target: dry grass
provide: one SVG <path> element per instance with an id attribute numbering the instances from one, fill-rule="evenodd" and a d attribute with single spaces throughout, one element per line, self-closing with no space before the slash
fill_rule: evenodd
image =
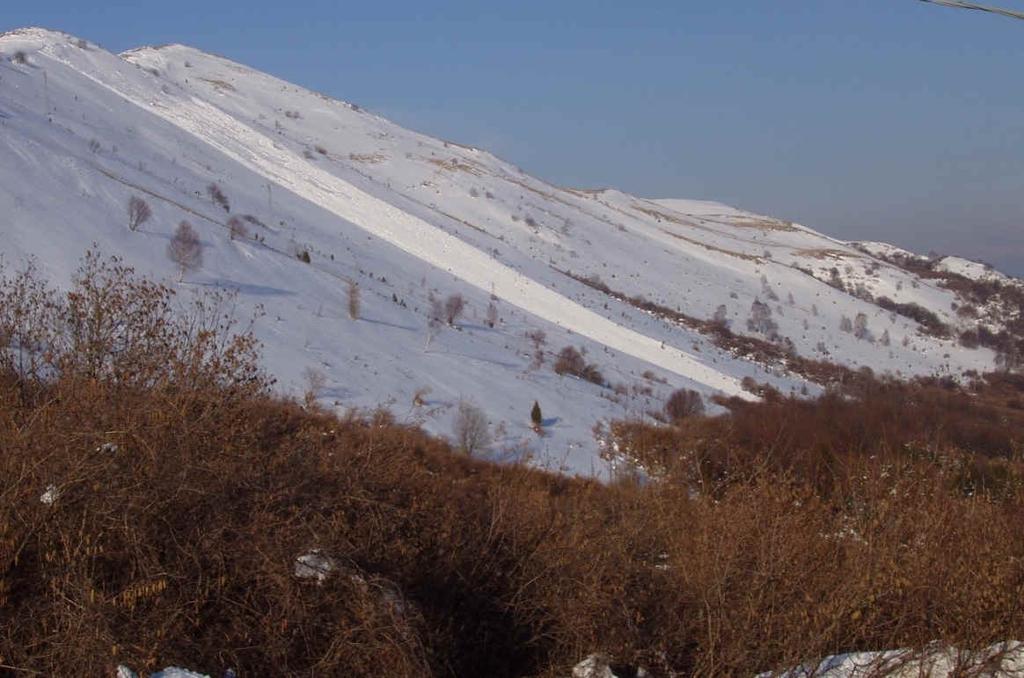
<path id="1" fill-rule="evenodd" d="M 812 258 L 820 260 L 835 260 L 835 261 L 855 258 L 860 259 L 864 257 L 854 254 L 847 251 L 830 248 L 805 248 L 792 251 L 794 255 L 808 258 Z"/>
<path id="2" fill-rule="evenodd" d="M 235 92 L 236 88 L 229 82 L 223 80 L 217 79 L 200 78 L 200 80 L 204 81 L 220 91 Z"/>
<path id="3" fill-rule="evenodd" d="M 461 172 L 476 176 L 482 176 L 486 173 L 482 165 L 474 161 L 453 157 L 447 160 L 435 158 L 429 158 L 428 162 L 440 168 L 439 171 Z"/>
<path id="4" fill-rule="evenodd" d="M 368 164 L 378 164 L 388 160 L 386 155 L 379 153 L 373 153 L 363 154 L 349 153 L 349 159 L 353 161 Z"/>

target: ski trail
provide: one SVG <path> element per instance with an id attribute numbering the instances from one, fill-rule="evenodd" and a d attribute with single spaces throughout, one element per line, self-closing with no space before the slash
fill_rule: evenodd
<path id="1" fill-rule="evenodd" d="M 132 104 L 175 125 L 259 175 L 283 187 L 414 256 L 506 301 L 522 310 L 614 349 L 725 393 L 751 399 L 737 379 L 712 368 L 683 351 L 618 324 L 506 266 L 479 249 L 410 214 L 364 192 L 287 149 L 277 146 L 273 140 L 211 105 L 195 98 L 181 99 L 165 92 L 142 91 L 122 77 L 114 84 L 76 68 L 72 63 L 51 52 L 49 56 Z"/>

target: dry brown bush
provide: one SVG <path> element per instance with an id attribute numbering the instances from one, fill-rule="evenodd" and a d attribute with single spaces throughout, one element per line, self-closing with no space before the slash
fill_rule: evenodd
<path id="1" fill-rule="evenodd" d="M 595 365 L 586 361 L 582 353 L 573 346 L 565 346 L 558 354 L 552 369 L 559 375 L 568 374 L 602 386 L 605 382 L 602 374 Z"/>
<path id="2" fill-rule="evenodd" d="M 703 414 L 705 410 L 703 399 L 698 392 L 690 389 L 678 389 L 672 393 L 666 402 L 664 408 L 664 412 L 669 421 L 674 422 L 679 422 L 686 418 Z"/>
<path id="3" fill-rule="evenodd" d="M 227 223 L 229 231 L 229 240 L 247 240 L 250 236 L 249 231 L 242 219 L 235 217 L 231 217 Z"/>
<path id="4" fill-rule="evenodd" d="M 232 667 L 242 676 L 564 676 L 581 657 L 597 651 L 660 675 L 747 675 L 842 651 L 925 646 L 933 640 L 972 649 L 1024 635 L 1021 443 L 1024 413 L 1012 406 L 1024 390 L 1020 377 L 992 376 L 970 393 L 946 383 L 895 384 L 863 379 L 819 401 L 730 402 L 731 415 L 689 418 L 674 427 L 614 426 L 626 449 L 661 461 L 660 483 L 611 485 L 474 461 L 382 412 L 340 419 L 268 396 L 246 342 L 165 347 L 159 372 L 121 324 L 89 320 L 93 306 L 128 294 L 129 320 L 157 328 L 147 347 L 164 347 L 163 307 L 146 300 L 161 290 L 96 262 L 79 277 L 76 303 L 43 294 L 30 273 L 0 284 L 0 331 L 7 342 L 0 378 L 0 662 L 15 675 L 109 675 L 121 661 L 143 671 L 174 663 L 217 675 Z M 316 550 L 334 564 L 322 582 L 295 577 L 296 557 Z M 75 332 L 50 325 L 54 317 L 81 320 Z M 39 500 L 52 485 L 51 505 Z M 52 359 L 38 348 L 59 348 Z"/>

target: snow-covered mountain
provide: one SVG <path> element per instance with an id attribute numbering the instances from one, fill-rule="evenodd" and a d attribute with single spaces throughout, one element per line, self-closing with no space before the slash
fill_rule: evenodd
<path id="1" fill-rule="evenodd" d="M 358 107 L 315 93 L 219 57 L 177 45 L 112 54 L 85 40 L 42 29 L 23 29 L 0 37 L 0 251 L 9 267 L 32 255 L 45 273 L 64 285 L 90 244 L 182 290 L 224 287 L 237 290 L 239 316 L 262 306 L 265 314 L 256 326 L 269 370 L 286 392 L 302 392 L 308 369 L 323 374 L 322 403 L 341 408 L 386 406 L 400 419 L 448 435 L 457 404 L 464 399 L 486 411 L 495 439 L 491 454 L 529 453 L 538 463 L 578 473 L 603 473 L 592 428 L 601 420 L 649 416 L 675 388 L 752 398 L 740 385 L 748 377 L 788 392 L 821 389 L 782 363 L 740 356 L 697 321 L 709 320 L 809 358 L 906 376 L 991 371 L 996 355 L 990 348 L 961 346 L 959 332 L 981 322 L 1000 332 L 1002 316 L 964 316 L 962 293 L 867 246 L 841 242 L 799 225 L 708 202 L 642 199 L 614 190 L 579 190 L 555 187 L 486 152 L 409 131 Z M 183 219 L 200 232 L 204 265 L 181 280 L 165 252 L 170 235 Z M 553 372 L 552 364 L 561 348 L 572 345 L 603 375 L 604 385 Z M 468 309 L 454 327 L 430 322 L 433 308 L 454 293 L 464 296 Z M 152 219 L 129 231 L 127 205 L 134 195 L 152 207 Z M 530 408 L 536 399 L 544 412 L 546 436 L 538 437 L 530 428 Z M 358 319 L 348 317 L 348 285 L 358 284 L 362 304 Z M 246 237 L 230 238 L 230 220 L 245 226 Z M 211 198 L 210 185 L 217 185 L 225 199 Z"/>

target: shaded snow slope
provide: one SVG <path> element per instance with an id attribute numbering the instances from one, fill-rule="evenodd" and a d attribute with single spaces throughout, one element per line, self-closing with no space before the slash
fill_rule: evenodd
<path id="1" fill-rule="evenodd" d="M 800 355 L 904 375 L 952 374 L 992 368 L 993 354 L 922 334 L 915 321 L 884 311 L 855 289 L 928 308 L 953 325 L 953 292 L 804 227 L 708 202 L 642 199 L 613 190 L 587 191 L 554 187 L 483 151 L 411 132 L 362 110 L 215 56 L 178 45 L 113 54 L 73 37 L 37 28 L 0 35 L 0 254 L 10 266 L 31 255 L 57 283 L 66 283 L 84 250 L 93 243 L 149 275 L 168 280 L 183 291 L 223 287 L 238 290 L 237 311 L 243 318 L 260 306 L 265 314 L 256 326 L 269 369 L 287 392 L 302 392 L 310 368 L 325 376 L 320 402 L 340 408 L 386 406 L 399 418 L 447 435 L 459 399 L 472 401 L 487 413 L 494 435 L 493 456 L 523 455 L 567 472 L 604 473 L 591 430 L 598 421 L 656 412 L 673 388 L 695 388 L 706 396 L 739 394 L 744 376 L 790 391 L 818 389 L 780 367 L 737 358 L 696 332 L 617 300 L 577 279 L 599 280 L 613 290 L 703 319 L 722 312 L 734 331 L 745 333 L 754 300 L 767 302 L 779 331 Z M 164 253 L 171 232 L 182 219 L 191 222 L 203 238 L 204 264 L 181 283 Z M 604 374 L 606 388 L 551 372 L 556 352 L 573 344 Z M 430 307 L 452 294 L 464 295 L 468 310 L 455 327 L 430 328 Z M 134 233 L 126 228 L 126 204 L 133 194 L 147 200 L 154 217 Z M 358 284 L 363 302 L 359 320 L 350 319 L 345 309 L 348 283 Z M 539 439 L 530 429 L 529 410 L 535 399 L 541 403 L 548 435 Z M 251 237 L 233 241 L 227 237 L 229 218 L 242 219 Z M 839 327 L 862 313 L 869 331 L 858 338 Z M 229 200 L 229 210 L 207 197 L 207 186 L 217 184 Z M 540 367 L 529 333 L 545 332 Z M 845 291 L 828 284 L 837 274 L 845 281 Z"/>

